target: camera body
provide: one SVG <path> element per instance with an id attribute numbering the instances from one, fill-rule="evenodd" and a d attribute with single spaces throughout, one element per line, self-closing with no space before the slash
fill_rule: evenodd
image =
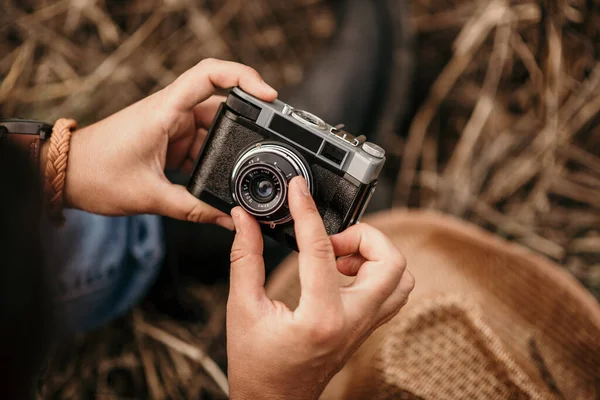
<path id="1" fill-rule="evenodd" d="M 356 137 L 343 130 L 343 126 L 332 127 L 316 116 L 305 111 L 296 109 L 281 101 L 265 102 L 250 95 L 238 88 L 234 88 L 219 109 L 199 154 L 188 184 L 188 191 L 199 199 L 228 214 L 232 208 L 239 205 L 255 217 L 260 223 L 264 234 L 296 250 L 297 246 L 292 221 L 287 202 L 288 183 L 294 177 L 300 175 L 306 180 L 329 235 L 335 234 L 358 222 L 365 210 L 377 184 L 377 180 L 385 161 L 385 152 L 379 146 L 366 141 L 364 136 Z"/>

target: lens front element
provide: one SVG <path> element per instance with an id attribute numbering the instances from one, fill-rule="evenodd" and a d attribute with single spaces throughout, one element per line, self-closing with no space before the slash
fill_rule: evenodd
<path id="1" fill-rule="evenodd" d="M 256 177 L 251 181 L 250 186 L 251 193 L 254 200 L 261 203 L 266 203 L 272 200 L 274 196 L 275 192 L 274 186 L 275 185 L 268 175 L 261 175 Z"/>

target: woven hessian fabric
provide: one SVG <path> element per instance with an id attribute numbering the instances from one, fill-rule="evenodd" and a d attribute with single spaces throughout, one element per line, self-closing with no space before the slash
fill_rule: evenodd
<path id="1" fill-rule="evenodd" d="M 514 244 L 510 244 L 470 224 L 437 213 L 396 211 L 375 215 L 366 221 L 384 231 L 407 258 L 409 268 L 416 279 L 416 285 L 408 303 L 395 318 L 372 335 L 326 389 L 322 399 L 600 399 L 600 305 L 574 278 L 557 265 Z M 282 301 L 292 308 L 296 307 L 300 291 L 296 257 L 290 257 L 272 276 L 266 287 L 270 296 Z M 347 284 L 350 279 L 340 276 L 340 283 Z"/>

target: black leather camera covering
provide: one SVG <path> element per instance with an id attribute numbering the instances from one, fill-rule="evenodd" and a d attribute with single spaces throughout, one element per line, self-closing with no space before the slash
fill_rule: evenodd
<path id="1" fill-rule="evenodd" d="M 283 141 L 250 121 L 231 112 L 227 107 L 221 106 L 200 153 L 188 185 L 188 190 L 194 195 L 205 202 L 227 213 L 236 205 L 232 196 L 231 183 L 231 175 L 234 165 L 240 154 L 252 144 L 267 140 Z M 296 148 L 307 160 L 312 171 L 315 183 L 314 198 L 325 225 L 327 232 L 331 235 L 339 232 L 346 228 L 359 205 L 362 197 L 368 189 L 368 185 L 356 184 L 343 178 L 342 172 L 333 168 L 307 152 Z M 297 250 L 292 222 L 272 228 L 262 224 L 263 233 Z"/>

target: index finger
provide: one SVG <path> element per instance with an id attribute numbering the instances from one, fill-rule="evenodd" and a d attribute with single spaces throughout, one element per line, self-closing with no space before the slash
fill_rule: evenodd
<path id="1" fill-rule="evenodd" d="M 355 293 L 356 309 L 379 307 L 398 285 L 406 268 L 406 261 L 404 257 L 387 237 L 380 231 L 366 224 L 362 223 L 353 226 L 338 234 L 331 237 L 331 242 L 337 256 L 346 256 L 352 254 L 358 254 L 366 260 L 359 268 L 354 282 L 344 290 Z"/>
<path id="2" fill-rule="evenodd" d="M 393 254 L 398 253 L 396 248 L 382 232 L 365 223 L 361 223 L 350 227 L 342 232 L 332 236 L 330 239 L 334 248 L 336 256 L 341 257 L 355 254 L 359 254 L 369 261 L 379 261 Z"/>
<path id="3" fill-rule="evenodd" d="M 217 95 L 213 95 L 207 99 L 193 108 L 193 111 L 196 123 L 196 127 L 208 128 L 211 126 L 215 116 L 221 104 L 226 101 L 226 97 Z"/>
<path id="4" fill-rule="evenodd" d="M 294 220 L 294 227 L 299 253 L 299 271 L 301 287 L 301 297 L 299 306 L 300 310 L 304 309 L 314 314 L 336 310 L 340 305 L 340 301 L 338 281 L 338 275 L 333 248 L 320 215 L 307 187 L 305 180 L 297 176 L 290 182 L 288 199 L 291 214 Z"/>
<path id="5" fill-rule="evenodd" d="M 209 98 L 215 91 L 217 87 L 226 89 L 237 86 L 248 93 L 265 101 L 273 101 L 277 96 L 277 92 L 262 80 L 261 76 L 251 67 L 238 63 L 208 58 L 202 61 L 184 73 L 168 87 L 173 94 L 174 105 L 177 110 L 184 111 L 190 110 L 200 103 Z"/>
<path id="6" fill-rule="evenodd" d="M 232 247 L 230 257 L 230 298 L 238 298 L 252 306 L 252 301 L 264 299 L 265 294 L 264 290 L 265 276 L 265 270 L 263 256 L 263 244 L 262 235 L 258 224 L 255 219 L 242 209 L 236 206 L 231 213 L 235 224 L 236 234 Z"/>

